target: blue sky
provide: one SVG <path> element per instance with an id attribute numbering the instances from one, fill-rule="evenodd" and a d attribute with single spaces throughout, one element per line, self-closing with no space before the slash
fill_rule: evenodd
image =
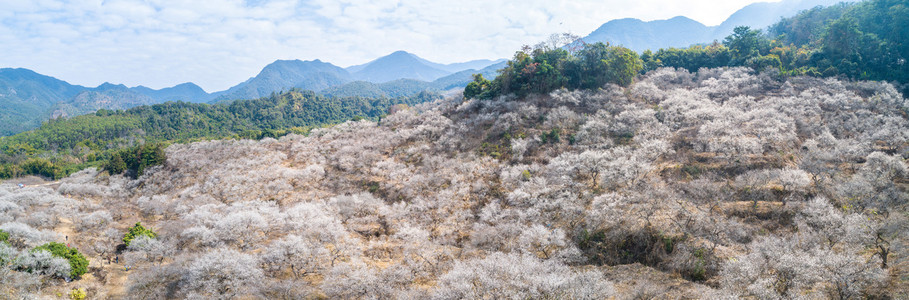
<path id="1" fill-rule="evenodd" d="M 423 0 L 338 1 L 320 0 L 201 0 L 193 1 L 147 0 L 79 0 L 67 1 L 45 0 L 0 0 L 0 67 L 23 67 L 76 84 L 94 86 L 106 81 L 134 86 L 139 85 L 161 88 L 192 81 L 210 92 L 225 89 L 258 73 L 265 65 L 278 59 L 322 60 L 341 66 L 360 64 L 397 50 L 405 50 L 432 61 L 450 63 L 485 58 L 492 59 L 509 57 L 524 44 L 535 44 L 553 33 L 569 32 L 583 36 L 609 20 L 630 17 L 646 20 L 663 19 L 683 15 L 709 25 L 717 25 L 731 14 L 755 0 L 630 0 L 568 1 L 534 0 L 504 1 L 480 0 L 443 1 Z"/>

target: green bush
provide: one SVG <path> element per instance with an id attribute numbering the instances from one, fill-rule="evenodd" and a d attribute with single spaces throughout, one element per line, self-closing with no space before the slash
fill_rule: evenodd
<path id="1" fill-rule="evenodd" d="M 560 128 L 553 128 L 551 131 L 542 133 L 540 137 L 541 141 L 541 143 L 545 144 L 550 143 L 556 144 L 560 142 L 561 140 L 560 136 L 561 130 Z"/>
<path id="2" fill-rule="evenodd" d="M 755 70 L 760 71 L 764 70 L 769 68 L 778 70 L 782 69 L 782 64 L 778 56 L 773 54 L 768 55 L 760 56 L 751 58 L 746 61 L 745 65 Z"/>
<path id="3" fill-rule="evenodd" d="M 77 249 L 68 247 L 61 243 L 51 242 L 35 248 L 31 250 L 32 252 L 42 250 L 48 251 L 54 256 L 63 258 L 69 261 L 71 268 L 70 276 L 73 278 L 77 278 L 86 273 L 89 262 Z"/>
<path id="4" fill-rule="evenodd" d="M 50 161 L 46 159 L 40 158 L 31 158 L 19 165 L 25 174 L 38 175 L 53 179 L 56 179 L 62 177 L 57 167 Z"/>
<path id="5" fill-rule="evenodd" d="M 0 230 L 0 242 L 3 242 L 8 243 L 9 238 L 10 234 L 2 230 Z"/>
<path id="6" fill-rule="evenodd" d="M 147 229 L 141 225 L 141 222 L 137 222 L 123 237 L 123 241 L 128 247 L 132 240 L 140 236 L 146 236 L 150 238 L 156 238 L 157 234 L 154 231 Z"/>

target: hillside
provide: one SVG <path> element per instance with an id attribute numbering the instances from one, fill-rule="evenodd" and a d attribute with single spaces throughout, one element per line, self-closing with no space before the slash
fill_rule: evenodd
<path id="1" fill-rule="evenodd" d="M 0 260 L 0 299 L 663 299 L 909 299 L 909 53 L 909 0 L 871 0 L 812 8 L 771 25 L 767 31 L 740 25 L 716 43 L 638 53 L 620 45 L 567 41 L 570 46 L 543 43 L 517 51 L 511 60 L 461 72 L 402 51 L 347 70 L 319 61 L 277 61 L 230 93 L 251 96 L 280 87 L 262 98 L 204 103 L 168 102 L 120 110 L 98 109 L 103 106 L 134 105 L 203 92 L 191 83 L 159 91 L 106 83 L 96 88 L 77 87 L 27 70 L 0 69 L 0 94 L 19 103 L 73 93 L 67 100 L 45 103 L 60 112 L 98 110 L 94 113 L 45 121 L 39 128 L 0 138 Z M 684 35 L 703 28 L 691 20 L 677 18 L 669 22 L 616 21 L 636 36 L 658 41 L 663 31 Z M 752 5 L 733 17 L 762 19 L 761 12 L 789 10 L 813 0 Z M 357 80 L 362 74 L 426 75 L 428 70 L 446 75 L 433 79 Z M 321 91 L 282 87 L 288 77 Z M 456 67 L 478 67 L 490 61 L 475 61 Z M 633 31 L 655 25 L 656 31 Z"/>
<path id="2" fill-rule="evenodd" d="M 94 113 L 66 119 L 55 119 L 47 122 L 37 129 L 0 139 L 0 178 L 8 178 L 26 175 L 39 175 L 51 178 L 59 178 L 87 167 L 96 167 L 106 164 L 113 153 L 144 143 L 184 143 L 192 141 L 213 139 L 278 137 L 291 132 L 303 133 L 312 128 L 334 124 L 355 118 L 377 119 L 388 113 L 389 109 L 398 105 L 413 105 L 437 99 L 436 94 L 424 93 L 397 98 L 327 97 L 312 92 L 293 89 L 287 92 L 253 100 L 240 100 L 216 105 L 176 102 L 137 107 L 127 110 L 114 111 L 102 109 Z"/>
<path id="3" fill-rule="evenodd" d="M 745 27 L 737 27 L 734 33 L 721 42 L 703 46 L 661 49 L 655 52 L 647 51 L 641 54 L 645 72 L 663 67 L 683 68 L 691 72 L 704 68 L 745 66 L 758 70 L 774 70 L 782 76 L 794 76 L 835 77 L 859 80 L 877 80 L 891 82 L 904 94 L 909 94 L 909 64 L 905 63 L 909 56 L 909 44 L 905 43 L 909 33 L 908 13 L 909 1 L 901 0 L 871 0 L 857 3 L 812 8 L 790 18 L 786 18 L 775 24 L 766 32 Z"/>
<path id="4" fill-rule="evenodd" d="M 890 84 L 800 77 L 785 79 L 744 68 L 704 69 L 696 73 L 666 68 L 653 71 L 624 88 L 609 84 L 600 90 L 557 90 L 548 94 L 469 101 L 457 96 L 399 111 L 377 122 L 361 120 L 278 139 L 208 141 L 168 146 L 165 163 L 135 180 L 87 170 L 62 180 L 58 188 L 1 186 L 0 230 L 9 233 L 10 246 L 0 243 L 0 260 L 48 241 L 64 241 L 59 232 L 68 232 L 68 242 L 90 257 L 89 273 L 73 283 L 39 281 L 50 276 L 1 268 L 0 285 L 8 296 L 26 297 L 41 287 L 41 294 L 67 293 L 73 287 L 86 287 L 90 297 L 152 299 L 177 298 L 413 298 L 417 299 L 538 298 L 602 299 L 607 298 L 905 298 L 909 292 L 904 278 L 909 267 L 905 217 L 909 179 L 904 155 L 909 153 L 906 110 L 909 103 Z M 120 253 L 118 263 L 107 264 L 124 232 L 138 222 L 155 232 L 154 238 L 141 237 Z M 132 266 L 123 279 L 111 271 L 127 265 Z M 11 267 L 30 265 L 21 260 Z M 73 224 L 55 221 L 65 217 Z"/>
<path id="5" fill-rule="evenodd" d="M 403 51 L 398 51 L 362 65 L 352 66 L 345 69 L 320 61 L 279 60 L 263 68 L 259 74 L 224 91 L 208 93 L 192 83 L 185 83 L 172 87 L 156 90 L 141 86 L 133 87 L 127 91 L 77 86 L 23 69 L 3 69 L 0 81 L 0 98 L 0 137 L 35 128 L 50 117 L 69 116 L 92 112 L 98 108 L 112 109 L 127 108 L 137 105 L 161 103 L 168 101 L 201 102 L 227 102 L 240 99 L 255 99 L 295 88 L 317 91 L 332 88 L 331 94 L 354 96 L 380 96 L 395 97 L 415 90 L 420 84 L 424 90 L 444 91 L 462 87 L 472 80 L 468 70 L 481 70 L 492 65 L 499 65 L 503 60 L 477 60 L 460 63 L 442 64 L 429 61 Z M 638 51 L 686 47 L 693 44 L 707 44 L 718 41 L 733 33 L 735 27 L 743 25 L 761 29 L 795 13 L 819 5 L 830 5 L 841 1 L 827 0 L 785 0 L 778 2 L 752 4 L 736 12 L 719 26 L 708 27 L 685 17 L 645 22 L 635 19 L 623 19 L 609 21 L 583 39 L 589 43 L 606 42 Z M 343 86 L 354 81 L 365 81 L 377 84 L 389 84 L 381 88 L 360 83 Z M 421 84 L 406 80 L 389 83 L 400 79 L 411 79 L 425 82 Z M 494 77 L 492 72 L 483 72 L 486 78 Z"/>
<path id="6" fill-rule="evenodd" d="M 71 117 L 94 112 L 100 109 L 126 109 L 142 105 L 149 105 L 157 103 L 153 98 L 130 89 L 123 85 L 116 85 L 109 83 L 105 83 L 95 88 L 87 89 L 78 93 L 72 98 L 66 101 L 58 102 L 51 107 L 51 118 L 66 117 Z"/>
<path id="7" fill-rule="evenodd" d="M 321 93 L 328 96 L 339 97 L 351 97 L 355 96 L 376 98 L 377 97 L 399 97 L 410 96 L 425 91 L 436 91 L 431 89 L 430 84 L 426 82 L 412 79 L 399 79 L 378 84 L 364 81 L 355 81 L 344 85 L 332 87 L 324 90 Z"/>

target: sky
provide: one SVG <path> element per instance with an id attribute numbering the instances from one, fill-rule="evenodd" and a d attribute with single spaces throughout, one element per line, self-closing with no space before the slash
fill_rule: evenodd
<path id="1" fill-rule="evenodd" d="M 584 37 L 608 20 L 631 17 L 649 21 L 683 15 L 710 26 L 719 24 L 735 11 L 753 2 L 776 2 L 780 0 L 567 0 L 563 1 L 543 0 L 470 0 L 450 1 L 428 0 L 380 0 L 374 1 L 328 0 L 77 0 L 0 0 L 0 67 L 25 68 L 75 84 L 93 87 L 105 82 L 161 88 L 192 81 L 209 92 L 224 90 L 255 75 L 266 65 L 278 59 L 320 60 L 344 67 L 364 63 L 398 50 L 404 50 L 434 62 L 450 63 L 481 59 L 509 58 L 523 45 L 542 41 L 551 34 L 568 32 Z"/>

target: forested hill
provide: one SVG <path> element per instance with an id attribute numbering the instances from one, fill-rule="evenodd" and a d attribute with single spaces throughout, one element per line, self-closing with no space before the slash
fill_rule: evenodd
<path id="1" fill-rule="evenodd" d="M 643 21 L 638 19 L 630 18 L 612 20 L 604 24 L 583 38 L 588 43 L 602 42 L 625 47 L 640 52 L 647 50 L 655 51 L 661 48 L 678 47 L 686 47 L 698 44 L 706 44 L 716 40 L 720 41 L 733 32 L 734 27 L 745 26 L 758 29 L 762 29 L 777 22 L 782 18 L 792 17 L 803 10 L 810 9 L 816 6 L 828 6 L 843 2 L 855 2 L 859 0 L 778 0 L 771 2 L 761 2 L 753 3 L 735 12 L 718 26 L 708 26 L 684 16 L 679 16 L 664 20 Z"/>
<path id="2" fill-rule="evenodd" d="M 647 50 L 640 55 L 626 48 L 594 43 L 572 42 L 570 47 L 555 48 L 542 46 L 518 52 L 502 71 L 501 75 L 490 81 L 483 76 L 477 76 L 465 89 L 465 96 L 487 99 L 507 95 L 523 96 L 532 93 L 542 94 L 561 88 L 575 88 L 594 89 L 610 83 L 626 86 L 632 82 L 636 76 L 664 67 L 682 68 L 694 73 L 701 68 L 736 67 L 748 67 L 758 71 L 769 70 L 782 77 L 793 76 L 833 77 L 891 82 L 904 93 L 909 93 L 909 0 L 874 0 L 851 4 L 845 3 L 829 7 L 819 7 L 802 12 L 794 17 L 782 20 L 770 28 L 769 33 L 747 27 L 738 27 L 720 43 L 703 46 L 661 49 L 655 52 Z"/>
<path id="3" fill-rule="evenodd" d="M 236 101 L 229 104 L 206 104 L 174 102 L 114 111 L 102 109 L 93 114 L 79 116 L 68 119 L 54 119 L 44 123 L 40 128 L 0 139 L 0 178 L 7 178 L 27 174 L 35 174 L 50 177 L 60 177 L 88 166 L 99 165 L 112 153 L 124 147 L 143 143 L 174 142 L 179 143 L 205 139 L 278 137 L 289 132 L 304 133 L 310 128 L 342 122 L 354 118 L 376 119 L 386 114 L 391 107 L 397 105 L 411 105 L 437 99 L 435 94 L 421 93 L 411 97 L 390 98 L 328 97 L 309 91 L 293 90 L 259 99 Z"/>
<path id="4" fill-rule="evenodd" d="M 861 80 L 879 80 L 895 82 L 904 93 L 909 92 L 909 20 L 909 0 L 872 0 L 855 3 L 813 8 L 788 19 L 784 19 L 770 27 L 769 32 L 740 27 L 721 43 L 705 46 L 696 46 L 684 49 L 668 48 L 654 52 L 646 51 L 641 54 L 645 72 L 661 67 L 678 67 L 693 71 L 703 67 L 745 66 L 761 70 L 769 68 L 779 70 L 783 76 L 806 75 L 818 77 L 843 77 Z"/>

